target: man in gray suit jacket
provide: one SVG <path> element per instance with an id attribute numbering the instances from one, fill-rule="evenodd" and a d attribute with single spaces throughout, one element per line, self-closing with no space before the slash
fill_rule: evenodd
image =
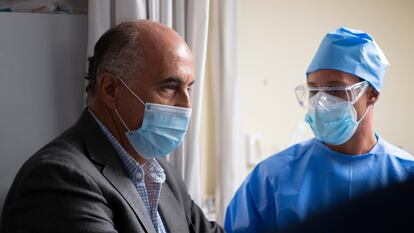
<path id="1" fill-rule="evenodd" d="M 24 164 L 17 175 L 9 192 L 4 207 L 2 217 L 2 232 L 148 232 L 152 233 L 169 232 L 224 232 L 219 225 L 206 219 L 200 208 L 192 201 L 181 179 L 170 165 L 161 158 L 178 146 L 186 132 L 191 113 L 189 90 L 194 82 L 192 56 L 188 47 L 179 35 L 164 25 L 148 21 L 124 22 L 109 30 L 98 40 L 94 50 L 94 56 L 89 59 L 88 107 L 84 111 L 76 124 L 50 143 L 41 149 Z"/>

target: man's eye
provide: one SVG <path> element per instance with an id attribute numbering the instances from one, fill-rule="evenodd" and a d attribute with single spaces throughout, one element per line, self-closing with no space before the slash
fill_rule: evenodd
<path id="1" fill-rule="evenodd" d="M 163 89 L 167 91 L 175 90 L 177 87 L 178 86 L 171 85 L 169 86 L 164 86 Z"/>

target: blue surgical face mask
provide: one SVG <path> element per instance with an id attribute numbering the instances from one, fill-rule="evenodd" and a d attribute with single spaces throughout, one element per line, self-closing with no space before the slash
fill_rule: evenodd
<path id="1" fill-rule="evenodd" d="M 178 146 L 181 144 L 187 131 L 191 115 L 191 108 L 185 108 L 159 104 L 151 103 L 144 103 L 139 96 L 134 93 L 125 83 L 123 80 L 119 79 L 125 86 L 144 106 L 144 113 L 142 125 L 139 129 L 135 130 L 129 129 L 116 109 L 114 110 L 123 124 L 128 131 L 125 133 L 130 143 L 138 154 L 139 153 L 143 158 L 148 159 L 162 157 L 167 155 Z"/>
<path id="2" fill-rule="evenodd" d="M 363 116 L 360 120 L 357 120 L 357 114 L 353 104 L 358 100 L 352 101 L 354 102 L 344 100 L 340 98 L 330 95 L 322 91 L 321 91 L 309 99 L 310 105 L 308 111 L 305 117 L 305 121 L 309 124 L 317 139 L 325 143 L 333 145 L 340 145 L 348 141 L 355 133 L 360 122 L 363 120 L 367 113 L 370 105 L 366 110 Z"/>

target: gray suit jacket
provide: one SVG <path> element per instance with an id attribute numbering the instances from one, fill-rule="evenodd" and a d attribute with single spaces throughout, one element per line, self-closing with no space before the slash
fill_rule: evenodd
<path id="1" fill-rule="evenodd" d="M 21 168 L 14 181 L 5 202 L 2 217 L 2 233 L 15 232 L 127 232 L 147 232 L 152 233 L 156 232 L 141 198 L 133 184 L 127 175 L 119 158 L 114 149 L 93 118 L 88 112 L 84 111 L 77 123 L 57 138 L 34 154 Z M 199 207 L 193 202 L 180 178 L 165 160 L 157 160 L 166 172 L 166 181 L 162 186 L 159 203 L 159 211 L 167 232 L 185 233 L 190 232 L 223 232 L 222 228 L 216 223 L 207 220 Z"/>

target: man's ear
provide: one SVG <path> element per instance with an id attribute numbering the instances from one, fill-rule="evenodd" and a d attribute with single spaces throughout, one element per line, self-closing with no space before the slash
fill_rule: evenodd
<path id="1" fill-rule="evenodd" d="M 117 103 L 120 93 L 120 82 L 113 74 L 106 72 L 103 73 L 98 77 L 97 90 L 98 94 L 106 106 L 110 109 L 112 109 L 116 107 Z"/>
<path id="2" fill-rule="evenodd" d="M 371 87 L 369 87 L 369 89 L 367 91 L 368 101 L 367 105 L 373 105 L 378 101 L 380 93 L 378 91 Z"/>

